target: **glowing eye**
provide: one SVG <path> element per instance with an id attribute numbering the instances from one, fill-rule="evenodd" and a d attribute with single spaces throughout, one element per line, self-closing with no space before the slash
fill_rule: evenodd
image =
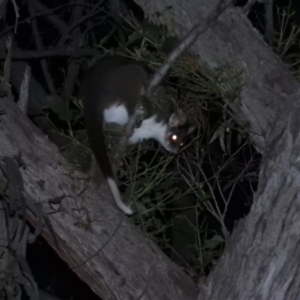
<path id="1" fill-rule="evenodd" d="M 174 135 L 170 135 L 172 136 L 170 137 L 172 141 L 176 142 L 177 140 L 177 135 L 173 134 Z"/>

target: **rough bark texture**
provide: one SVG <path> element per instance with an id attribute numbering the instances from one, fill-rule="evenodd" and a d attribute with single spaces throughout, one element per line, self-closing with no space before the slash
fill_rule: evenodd
<path id="1" fill-rule="evenodd" d="M 29 88 L 30 99 L 28 111 L 29 114 L 36 114 L 40 113 L 41 109 L 41 108 L 45 107 L 49 104 L 46 97 L 49 95 L 44 91 L 44 90 L 38 81 L 32 75 L 30 82 L 30 90 Z M 22 80 L 23 80 L 25 68 L 26 66 L 26 62 L 22 62 L 17 61 L 13 62 L 12 61 L 11 76 L 11 83 L 18 92 L 20 88 Z"/>
<path id="2" fill-rule="evenodd" d="M 59 153 L 57 147 L 50 142 L 27 118 L 12 101 L 5 98 L 0 100 L 0 111 L 6 110 L 6 114 L 0 116 L 0 157 L 13 157 L 21 154 L 27 168 L 21 171 L 24 179 L 24 183 L 27 196 L 37 201 L 44 212 L 52 213 L 49 217 L 57 235 L 59 246 L 58 254 L 72 267 L 79 266 L 73 270 L 103 299 L 138 299 L 142 295 L 142 299 L 195 299 L 197 294 L 195 285 L 190 278 L 164 256 L 159 249 L 144 236 L 131 222 L 128 218 L 123 216 L 115 206 L 107 186 L 103 185 L 88 184 L 85 175 L 76 171 L 70 167 Z M 50 205 L 48 201 L 64 195 L 60 210 L 54 213 L 54 208 L 58 209 L 59 205 Z M 54 237 L 46 230 L 43 235 L 55 249 Z M 93 219 L 89 227 L 83 226 Z"/>
<path id="3" fill-rule="evenodd" d="M 259 149 L 265 153 L 264 161 L 261 171 L 260 183 L 251 212 L 244 222 L 239 224 L 224 255 L 211 275 L 208 283 L 201 291 L 199 299 L 299 299 L 299 246 L 300 226 L 299 222 L 300 198 L 299 170 L 300 166 L 298 157 L 300 150 L 299 125 L 299 85 L 252 27 L 245 16 L 239 13 L 239 9 L 230 9 L 219 18 L 216 26 L 202 35 L 195 44 L 192 49 L 208 67 L 213 68 L 228 64 L 244 70 L 244 86 L 241 96 L 241 102 L 236 104 L 234 108 L 239 119 L 248 121 L 254 133 L 252 137 Z M 82 278 L 101 296 L 106 299 L 195 299 L 195 288 L 191 281 L 171 263 L 126 219 L 120 225 L 121 215 L 116 209 L 105 185 L 99 187 L 91 186 L 81 194 L 86 182 L 83 175 L 71 169 L 58 153 L 57 149 L 19 112 L 15 105 L 4 99 L 0 101 L 0 110 L 6 107 L 8 114 L 0 117 L 0 156 L 14 156 L 20 151 L 28 167 L 23 173 L 28 195 L 41 202 L 43 209 L 51 211 L 47 200 L 64 194 L 69 197 L 63 199 L 62 204 L 64 211 L 51 216 L 51 220 L 59 239 L 61 247 L 58 254 L 72 266 L 77 265 L 90 257 L 100 249 L 99 253 L 82 266 L 73 270 Z M 160 0 L 138 0 L 146 13 L 154 18 L 160 16 L 154 12 L 162 12 L 161 20 L 173 26 L 174 32 L 181 36 L 191 28 L 195 21 L 203 19 L 214 6 L 217 1 L 205 0 L 188 0 L 184 1 Z M 92 222 L 91 229 L 83 230 L 74 224 L 79 221 L 75 214 L 84 213 L 85 209 L 90 210 L 90 216 L 99 211 L 99 222 Z M 55 247 L 50 233 L 45 233 L 46 238 Z M 171 5 L 173 9 L 165 9 Z"/>
<path id="4" fill-rule="evenodd" d="M 251 211 L 244 222 L 240 222 L 232 237 L 228 247 L 209 279 L 208 284 L 201 289 L 198 299 L 233 299 L 300 299 L 299 285 L 300 281 L 300 179 L 299 152 L 300 154 L 299 117 L 300 110 L 299 105 L 300 86 L 263 40 L 244 15 L 236 8 L 230 8 L 219 19 L 216 26 L 199 37 L 192 49 L 194 53 L 199 54 L 201 62 L 212 68 L 219 67 L 225 64 L 231 64 L 243 69 L 244 87 L 241 94 L 241 102 L 232 107 L 236 111 L 238 119 L 248 121 L 253 132 L 252 138 L 258 148 L 264 155 L 258 188 Z M 182 37 L 196 21 L 203 19 L 214 6 L 217 1 L 205 0 L 189 0 L 183 1 L 161 0 L 137 0 L 147 14 L 158 22 L 172 23 L 174 31 Z M 157 18 L 159 12 L 164 11 L 161 17 Z M 173 9 L 164 9 L 171 5 Z"/>
<path id="5" fill-rule="evenodd" d="M 273 129 L 273 123 L 281 113 L 287 110 L 291 104 L 290 98 L 299 92 L 298 84 L 289 71 L 281 62 L 264 41 L 262 36 L 253 27 L 245 15 L 241 13 L 239 8 L 230 7 L 218 19 L 215 26 L 202 34 L 190 49 L 199 56 L 200 63 L 205 65 L 211 69 L 228 65 L 233 68 L 243 70 L 244 84 L 241 95 L 241 102 L 232 107 L 237 111 L 237 118 L 242 121 L 248 121 L 251 127 L 253 140 L 262 152 L 264 148 L 268 131 Z M 136 2 L 142 7 L 147 17 L 156 23 L 165 23 L 181 39 L 197 22 L 201 22 L 216 5 L 217 0 L 187 0 L 183 1 L 165 0 L 137 0 Z"/>
<path id="6" fill-rule="evenodd" d="M 239 224 L 233 235 L 228 248 L 211 277 L 207 286 L 200 292 L 199 299 L 218 300 L 222 294 L 223 299 L 266 299 L 279 300 L 300 299 L 300 292 L 299 288 L 300 282 L 300 198 L 300 166 L 299 162 L 300 138 L 299 131 L 300 125 L 299 116 L 300 110 L 298 104 L 292 114 L 286 117 L 286 126 L 278 135 L 278 127 L 274 130 L 277 134 L 273 142 L 269 146 L 261 168 L 259 187 L 250 213 L 242 224 Z M 294 98 L 295 103 L 300 99 Z"/>

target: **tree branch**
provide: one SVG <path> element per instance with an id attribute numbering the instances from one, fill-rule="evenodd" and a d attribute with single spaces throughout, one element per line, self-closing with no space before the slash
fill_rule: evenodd
<path id="1" fill-rule="evenodd" d="M 19 95 L 19 99 L 17 103 L 18 106 L 25 115 L 27 115 L 28 109 L 29 93 L 30 81 L 31 73 L 31 69 L 29 65 L 27 64 L 25 68 L 25 70 L 23 78 L 20 89 Z"/>
<path id="2" fill-rule="evenodd" d="M 24 162 L 29 167 L 21 171 L 24 181 L 25 191 L 49 217 L 57 235 L 60 248 L 57 252 L 72 268 L 86 262 L 74 270 L 82 280 L 86 281 L 93 290 L 101 297 L 105 299 L 137 299 L 143 293 L 143 299 L 155 300 L 195 300 L 197 293 L 196 286 L 189 277 L 174 264 L 151 242 L 135 227 L 127 217 L 120 223 L 122 215 L 114 203 L 107 185 L 96 182 L 88 182 L 86 175 L 76 171 L 67 164 L 54 145 L 36 128 L 18 108 L 16 104 L 5 98 L 0 100 L 0 110 L 6 110 L 6 114 L 1 116 L 0 137 L 1 142 L 0 157 L 11 157 L 20 153 Z M 56 206 L 48 202 L 55 197 L 62 197 L 61 210 L 55 210 Z M 55 243 L 50 232 L 45 229 L 43 235 L 55 249 Z"/>
<path id="3" fill-rule="evenodd" d="M 246 14 L 248 14 L 251 8 L 257 1 L 258 0 L 248 0 L 248 1 L 244 6 L 242 9 L 242 11 Z"/>
<path id="4" fill-rule="evenodd" d="M 9 36 L 8 39 L 6 41 L 7 54 L 5 58 L 4 68 L 3 77 L 0 87 L 0 91 L 9 94 L 11 93 L 10 79 L 11 75 L 11 69 L 12 51 L 12 40 Z"/>
<path id="5" fill-rule="evenodd" d="M 214 9 L 208 15 L 203 22 L 200 22 L 193 27 L 188 33 L 180 42 L 178 46 L 166 57 L 165 61 L 161 67 L 156 71 L 152 79 L 149 84 L 148 89 L 148 93 L 151 93 L 152 88 L 158 85 L 167 73 L 171 66 L 174 62 L 183 52 L 188 47 L 196 40 L 198 36 L 214 26 L 218 18 L 231 4 L 232 0 L 226 1 L 220 1 Z"/>

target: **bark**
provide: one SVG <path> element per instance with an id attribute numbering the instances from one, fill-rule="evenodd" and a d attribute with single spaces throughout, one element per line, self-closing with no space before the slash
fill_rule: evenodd
<path id="1" fill-rule="evenodd" d="M 300 299 L 299 285 L 300 281 L 300 256 L 300 223 L 299 219 L 300 207 L 300 170 L 299 159 L 300 141 L 299 130 L 300 126 L 299 117 L 300 109 L 297 103 L 293 112 L 286 116 L 286 126 L 278 135 L 278 128 L 274 129 L 275 138 L 268 148 L 268 153 L 265 157 L 261 166 L 259 186 L 251 211 L 243 223 L 239 224 L 231 239 L 229 246 L 211 277 L 208 284 L 199 295 L 199 299 L 220 299 L 221 294 L 226 299 L 270 299 L 279 300 Z M 295 105 L 299 99 L 294 98 Z"/>
<path id="2" fill-rule="evenodd" d="M 241 101 L 232 107 L 237 111 L 237 117 L 241 122 L 244 120 L 248 121 L 251 127 L 253 140 L 260 151 L 264 149 L 268 132 L 278 118 L 278 114 L 286 111 L 291 105 L 291 97 L 299 92 L 299 85 L 287 69 L 264 41 L 262 36 L 252 26 L 247 17 L 239 8 L 231 7 L 226 10 L 218 19 L 215 26 L 202 34 L 190 49 L 194 53 L 199 55 L 199 62 L 212 69 L 229 65 L 234 68 L 243 70 L 243 82 L 244 86 L 241 93 Z M 187 0 L 183 1 L 165 0 L 155 0 L 151 1 L 137 0 L 136 2 L 142 7 L 147 17 L 155 23 L 166 23 L 180 39 L 194 26 L 196 22 L 200 22 L 216 7 L 217 0 Z"/>
<path id="3" fill-rule="evenodd" d="M 28 110 L 28 113 L 32 115 L 41 113 L 41 108 L 48 107 L 51 103 L 48 97 L 49 96 L 38 81 L 36 80 L 34 76 L 31 76 L 30 81 L 29 93 L 30 95 Z M 24 77 L 24 73 L 27 65 L 27 61 L 11 61 L 11 71 L 10 82 L 17 93 L 19 94 L 22 81 Z M 21 51 L 19 47 L 17 46 L 17 42 L 13 34 L 7 34 L 2 40 L 4 45 L 10 38 L 13 43 L 13 51 Z M 5 49 L 0 49 L 0 56 L 6 57 L 6 53 Z"/>
<path id="4" fill-rule="evenodd" d="M 0 165 L 0 258 L 0 299 L 10 299 L 21 300 L 22 296 L 22 288 L 27 295 L 36 300 L 38 293 L 37 287 L 31 275 L 25 258 L 26 254 L 27 244 L 29 239 L 30 229 L 22 219 L 24 210 L 23 209 L 24 199 L 21 192 L 22 188 L 22 182 L 19 177 L 19 168 L 17 162 L 13 159 L 7 159 L 1 158 Z"/>
<path id="5" fill-rule="evenodd" d="M 272 51 L 238 8 L 229 8 L 218 20 L 216 26 L 200 36 L 191 50 L 199 56 L 200 63 L 204 63 L 212 69 L 229 63 L 243 70 L 244 84 L 241 94 L 241 101 L 231 105 L 240 121 L 248 121 L 252 131 L 252 139 L 257 147 L 264 155 L 260 173 L 259 186 L 251 211 L 244 222 L 239 223 L 224 254 L 208 282 L 201 290 L 198 299 L 299 299 L 300 269 L 300 223 L 299 219 L 300 201 L 300 166 L 298 156 L 300 151 L 299 122 L 299 102 L 300 86 Z M 152 20 L 172 24 L 174 30 L 181 38 L 194 24 L 195 20 L 203 20 L 210 10 L 216 5 L 216 1 L 206 0 L 189 0 L 183 1 L 161 0 L 146 1 L 136 0 Z M 161 15 L 154 12 L 163 12 Z M 164 9 L 171 6 L 171 9 Z"/>
<path id="6" fill-rule="evenodd" d="M 37 80 L 32 76 L 31 75 L 29 92 L 30 96 L 30 100 L 28 109 L 28 113 L 31 114 L 40 114 L 43 107 L 47 107 L 50 105 L 50 101 L 47 99 L 48 95 Z M 26 62 L 18 62 L 14 61 L 16 62 L 12 62 L 11 69 L 11 79 L 10 81 L 14 88 L 19 92 L 20 90 L 21 83 L 23 79 L 26 66 Z"/>
<path id="7" fill-rule="evenodd" d="M 117 209 L 106 184 L 89 183 L 86 175 L 79 172 L 66 163 L 55 145 L 50 142 L 27 118 L 12 101 L 5 98 L 0 100 L 0 111 L 6 110 L 6 114 L 0 116 L 0 157 L 13 157 L 21 154 L 23 161 L 28 165 L 25 170 L 21 169 L 27 198 L 34 199 L 44 212 L 49 214 L 49 218 L 56 233 L 59 247 L 56 251 L 83 280 L 103 299 L 159 299 L 195 299 L 197 295 L 196 288 L 192 280 L 173 263 L 141 232 L 136 228 L 132 222 Z M 45 229 L 43 235 L 52 246 L 56 248 L 53 236 Z M 62 202 L 58 205 L 50 204 L 48 200 L 56 200 L 62 196 Z"/>

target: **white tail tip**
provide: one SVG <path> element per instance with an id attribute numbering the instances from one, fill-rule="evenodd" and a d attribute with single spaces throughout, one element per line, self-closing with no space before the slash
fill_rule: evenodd
<path id="1" fill-rule="evenodd" d="M 128 215 L 132 215 L 134 212 L 129 206 L 125 205 L 123 201 L 118 187 L 114 179 L 109 177 L 107 178 L 107 182 L 109 186 L 116 204 L 124 213 Z"/>

